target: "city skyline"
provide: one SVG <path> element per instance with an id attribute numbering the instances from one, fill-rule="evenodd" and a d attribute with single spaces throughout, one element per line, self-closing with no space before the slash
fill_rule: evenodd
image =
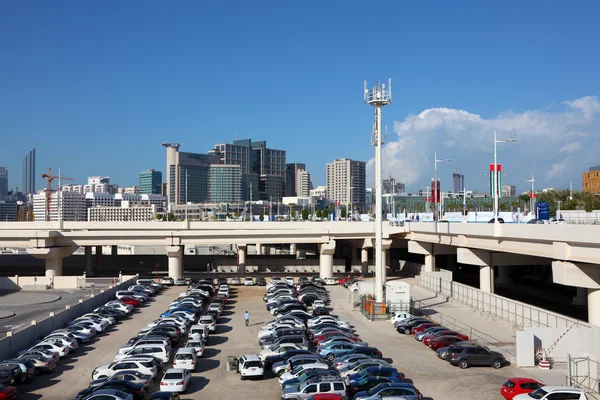
<path id="1" fill-rule="evenodd" d="M 600 11 L 598 3 L 576 4 L 534 1 L 525 9 L 517 1 L 495 5 L 467 3 L 442 5 L 427 11 L 418 4 L 380 3 L 377 9 L 393 17 L 385 24 L 364 24 L 365 18 L 372 10 L 366 5 L 319 4 L 318 14 L 310 4 L 264 6 L 239 3 L 235 6 L 184 4 L 179 9 L 149 3 L 141 9 L 130 4 L 92 5 L 68 1 L 57 7 L 37 7 L 23 3 L 8 4 L 0 17 L 0 37 L 13 38 L 5 43 L 6 59 L 0 70 L 7 79 L 0 95 L 0 122 L 5 132 L 22 139 L 0 151 L 0 164 L 9 170 L 9 188 L 20 186 L 22 156 L 36 146 L 36 170 L 52 169 L 79 180 L 102 172 L 123 186 L 135 186 L 140 171 L 151 168 L 164 172 L 163 151 L 155 144 L 173 139 L 198 152 L 208 152 L 214 145 L 254 136 L 268 142 L 273 148 L 287 150 L 287 161 L 305 163 L 315 186 L 324 185 L 326 165 L 331 159 L 344 158 L 367 161 L 367 186 L 373 186 L 371 133 L 373 112 L 362 101 L 362 81 L 391 76 L 394 83 L 394 103 L 386 108 L 383 122 L 390 131 L 384 148 L 383 177 L 391 175 L 413 193 L 433 176 L 433 153 L 455 160 L 437 169 L 444 190 L 451 188 L 455 168 L 465 175 L 465 188 L 486 191 L 487 180 L 479 176 L 492 161 L 492 132 L 497 128 L 499 137 L 517 137 L 518 143 L 498 146 L 498 158 L 509 175 L 504 181 L 523 193 L 529 185 L 521 180 L 535 174 L 537 187 L 581 188 L 581 173 L 597 163 L 594 154 L 599 145 L 594 135 L 598 128 L 600 82 L 595 78 L 599 54 L 593 51 L 598 34 L 593 17 Z M 229 34 L 212 37 L 218 26 Z M 163 27 L 152 32 L 144 28 L 146 24 Z M 37 177 L 35 190 L 45 184 Z M 375 54 L 385 61 L 372 63 Z M 270 26 L 269 35 L 263 35 L 264 26 Z M 207 19 L 198 25 L 196 15 Z"/>

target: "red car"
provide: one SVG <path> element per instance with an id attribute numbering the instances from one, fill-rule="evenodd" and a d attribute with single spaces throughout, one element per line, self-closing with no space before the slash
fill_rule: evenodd
<path id="1" fill-rule="evenodd" d="M 436 351 L 438 349 L 442 347 L 447 347 L 458 342 L 464 341 L 463 339 L 457 336 L 453 336 L 445 335 L 436 338 L 430 341 L 429 346 L 432 350 Z"/>
<path id="2" fill-rule="evenodd" d="M 526 394 L 532 392 L 545 385 L 545 384 L 532 379 L 526 378 L 509 378 L 502 386 L 500 390 L 501 395 L 506 399 L 511 400 L 518 394 Z"/>
<path id="3" fill-rule="evenodd" d="M 126 304 L 134 306 L 136 308 L 138 308 L 140 306 L 140 302 L 137 300 L 133 298 L 129 297 L 122 297 L 118 300 L 124 304 Z"/>
<path id="4" fill-rule="evenodd" d="M 419 325 L 416 325 L 418 326 L 412 328 L 411 332 L 413 333 L 411 334 L 415 334 L 424 330 L 430 327 L 434 326 L 438 326 L 438 324 L 434 323 L 423 323 Z"/>
<path id="5" fill-rule="evenodd" d="M 432 340 L 438 337 L 446 335 L 450 335 L 459 337 L 463 340 L 465 341 L 469 340 L 468 336 L 459 333 L 455 331 L 449 330 L 442 330 L 433 333 L 429 335 L 427 335 L 423 338 L 423 342 L 425 345 L 429 345 L 431 341 Z"/>
<path id="6" fill-rule="evenodd" d="M 0 400 L 13 400 L 18 398 L 18 392 L 16 387 L 3 385 L 4 384 L 0 384 Z"/>
<path id="7" fill-rule="evenodd" d="M 341 395 L 336 393 L 316 393 L 313 395 L 306 399 L 309 400 L 342 400 L 345 398 Z"/>
<path id="8" fill-rule="evenodd" d="M 338 279 L 338 284 L 341 285 L 342 285 L 351 279 L 350 277 L 345 277 L 347 278 L 343 278 L 339 280 Z"/>

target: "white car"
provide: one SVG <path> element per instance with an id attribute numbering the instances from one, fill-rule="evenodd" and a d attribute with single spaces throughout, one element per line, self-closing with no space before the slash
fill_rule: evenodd
<path id="1" fill-rule="evenodd" d="M 395 324 L 395 322 L 402 321 L 406 319 L 414 317 L 413 316 L 413 315 L 407 312 L 394 312 L 390 320 L 391 324 Z"/>
<path id="2" fill-rule="evenodd" d="M 323 363 L 309 363 L 311 364 L 306 364 L 298 366 L 298 367 L 291 371 L 283 373 L 279 378 L 279 384 L 282 385 L 285 381 L 296 378 L 305 372 L 309 370 L 319 369 L 324 370 L 328 370 L 330 369 L 328 365 Z"/>
<path id="3" fill-rule="evenodd" d="M 84 327 L 92 329 L 99 333 L 103 332 L 109 326 L 108 323 L 104 322 L 96 321 L 89 319 L 78 319 L 74 321 L 72 325 L 84 326 Z"/>
<path id="4" fill-rule="evenodd" d="M 264 375 L 264 370 L 263 365 L 258 355 L 252 354 L 247 354 L 235 359 L 237 362 L 237 372 L 240 373 L 240 379 L 243 380 L 250 377 L 258 377 L 262 378 Z"/>
<path id="5" fill-rule="evenodd" d="M 71 352 L 79 347 L 77 340 L 73 338 L 54 336 L 51 335 L 41 340 L 43 341 L 39 342 L 42 343 L 50 343 L 65 346 L 67 346 Z"/>
<path id="6" fill-rule="evenodd" d="M 92 380 L 95 380 L 103 378 L 111 378 L 116 373 L 122 370 L 134 370 L 143 374 L 150 375 L 153 379 L 157 373 L 156 367 L 153 363 L 137 360 L 124 359 L 110 364 L 100 366 L 93 370 L 92 375 Z"/>
<path id="7" fill-rule="evenodd" d="M 270 356 L 280 354 L 288 350 L 297 349 L 307 349 L 307 347 L 298 344 L 290 343 L 286 343 L 279 345 L 275 346 L 269 349 L 261 350 L 259 357 L 263 363 L 267 356 Z"/>
<path id="8" fill-rule="evenodd" d="M 180 368 L 187 369 L 191 371 L 195 370 L 197 362 L 197 357 L 195 348 L 180 348 L 175 355 L 173 361 L 173 368 Z"/>
<path id="9" fill-rule="evenodd" d="M 321 316 L 307 321 L 307 324 L 308 328 L 318 325 L 322 323 L 329 323 L 337 325 L 342 328 L 349 329 L 351 329 L 351 324 L 347 321 L 339 320 L 334 317 L 330 316 Z"/>
<path id="10" fill-rule="evenodd" d="M 91 318 L 95 318 L 99 320 L 107 322 L 109 325 L 113 325 L 116 323 L 116 319 L 114 317 L 110 316 L 106 317 L 99 314 L 93 313 L 88 313 L 84 315 L 83 314 L 82 318 L 86 318 L 87 317 Z"/>
<path id="11" fill-rule="evenodd" d="M 192 374 L 190 370 L 181 368 L 171 368 L 166 371 L 161 380 L 160 385 L 160 391 L 168 392 L 172 392 L 185 393 L 189 384 L 191 380 Z"/>
<path id="12" fill-rule="evenodd" d="M 123 346 L 116 351 L 117 355 L 121 355 L 127 353 L 134 348 L 138 346 L 155 345 L 161 346 L 167 348 L 170 354 L 171 348 L 170 342 L 168 338 L 156 337 L 146 337 L 131 344 Z"/>
<path id="13" fill-rule="evenodd" d="M 188 340 L 185 346 L 187 348 L 193 348 L 196 350 L 196 354 L 198 358 L 202 357 L 205 348 L 204 341 L 200 340 L 201 341 L 196 341 Z"/>
<path id="14" fill-rule="evenodd" d="M 170 359 L 170 354 L 171 348 L 163 345 L 157 344 L 154 345 L 148 344 L 144 345 L 139 345 L 134 347 L 128 351 L 123 353 L 117 353 L 114 358 L 114 361 L 119 361 L 126 358 L 136 357 L 143 356 L 151 356 L 160 359 L 163 363 L 167 363 Z"/>
<path id="15" fill-rule="evenodd" d="M 113 300 L 104 305 L 110 308 L 114 308 L 118 310 L 122 311 L 128 314 L 132 312 L 135 308 L 135 307 L 129 304 L 125 304 L 119 301 Z"/>
<path id="16" fill-rule="evenodd" d="M 281 324 L 279 325 L 267 328 L 261 328 L 261 329 L 258 333 L 258 340 L 260 341 L 262 338 L 271 336 L 276 331 L 281 328 L 284 329 L 293 329 L 297 328 L 295 325 L 291 324 Z"/>
<path id="17" fill-rule="evenodd" d="M 28 349 L 27 352 L 32 351 L 42 351 L 53 352 L 58 354 L 60 358 L 62 358 L 69 354 L 70 348 L 66 345 L 55 343 L 46 342 L 42 342 Z"/>
<path id="18" fill-rule="evenodd" d="M 314 302 L 313 300 L 312 307 L 314 308 L 321 307 L 325 307 L 326 305 L 324 301 L 322 300 L 315 300 Z"/>
<path id="19" fill-rule="evenodd" d="M 244 279 L 244 285 L 247 286 L 251 286 L 255 285 L 254 279 L 249 277 Z"/>
<path id="20" fill-rule="evenodd" d="M 523 400 L 540 399 L 542 400 L 559 399 L 587 400 L 588 398 L 583 390 L 568 386 L 544 386 L 531 393 L 515 395 L 512 400 Z"/>
<path id="21" fill-rule="evenodd" d="M 210 315 L 203 315 L 205 316 L 201 316 L 197 323 L 197 325 L 203 325 L 208 327 L 210 332 L 215 332 L 216 328 L 216 322 L 214 317 Z"/>
<path id="22" fill-rule="evenodd" d="M 289 276 L 285 278 L 285 282 L 286 282 L 291 285 L 294 285 L 295 284 L 294 279 L 293 277 Z"/>
<path id="23" fill-rule="evenodd" d="M 335 285 L 339 282 L 333 278 L 323 278 L 324 281 L 326 285 Z"/>

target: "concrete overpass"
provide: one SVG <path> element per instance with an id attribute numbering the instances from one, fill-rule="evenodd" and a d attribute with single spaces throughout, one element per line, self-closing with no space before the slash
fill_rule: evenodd
<path id="1" fill-rule="evenodd" d="M 52 222 L 0 223 L 0 247 L 25 247 L 34 256 L 45 259 L 47 276 L 61 275 L 62 271 L 62 258 L 70 255 L 79 247 L 84 247 L 90 258 L 92 246 L 143 245 L 165 245 L 169 259 L 169 275 L 175 277 L 183 276 L 182 258 L 184 245 L 205 244 L 235 244 L 238 248 L 239 265 L 244 265 L 248 245 L 289 244 L 292 250 L 297 244 L 310 243 L 318 245 L 322 276 L 331 276 L 333 272 L 333 256 L 338 242 L 349 243 L 362 249 L 361 262 L 364 266 L 368 261 L 367 249 L 373 247 L 374 223 L 353 222 L 185 222 L 120 223 Z M 553 282 L 580 288 L 587 293 L 590 322 L 600 326 L 600 226 L 588 225 L 564 225 L 427 223 L 419 222 L 396 226 L 384 224 L 384 250 L 397 247 L 407 248 L 408 252 L 424 255 L 424 271 L 436 271 L 435 255 L 454 254 L 458 263 L 474 265 L 480 267 L 480 290 L 494 292 L 494 268 L 501 282 L 508 278 L 508 267 L 518 265 L 552 264 Z"/>

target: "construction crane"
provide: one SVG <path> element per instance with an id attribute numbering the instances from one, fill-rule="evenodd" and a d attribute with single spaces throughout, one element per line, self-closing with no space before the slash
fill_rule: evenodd
<path id="1" fill-rule="evenodd" d="M 48 173 L 42 173 L 41 176 L 42 178 L 46 179 L 47 185 L 45 190 L 46 196 L 46 221 L 50 221 L 50 205 L 52 189 L 52 181 L 55 179 L 70 180 L 74 180 L 71 178 L 65 177 L 61 175 L 52 175 L 52 170 L 50 166 L 48 169 Z M 58 199 L 60 188 L 58 186 L 57 197 L 57 212 L 58 210 L 58 203 L 59 199 Z"/>

